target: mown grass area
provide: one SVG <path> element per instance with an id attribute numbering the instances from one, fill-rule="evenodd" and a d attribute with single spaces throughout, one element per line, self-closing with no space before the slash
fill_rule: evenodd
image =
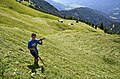
<path id="1" fill-rule="evenodd" d="M 37 79 L 90 79 L 120 79 L 120 36 L 118 35 L 114 35 L 106 34 L 102 31 L 99 29 L 96 30 L 89 26 L 83 23 L 77 23 L 76 24 L 74 20 L 64 20 L 64 23 L 60 23 L 56 21 L 61 18 L 51 15 L 40 12 L 37 11 L 27 7 L 13 0 L 0 0 L 0 78 L 3 79 L 32 79 L 30 78 Z M 40 68 L 36 69 L 37 73 L 32 76 L 30 75 L 32 74 L 31 70 L 28 66 L 32 64 L 33 64 L 33 58 L 30 54 L 28 49 L 27 48 L 27 43 L 30 38 L 30 34 L 34 32 L 37 33 L 37 38 L 44 37 L 47 39 L 43 42 L 43 46 L 39 46 L 39 54 L 45 62 L 47 66 L 45 68 L 45 72 L 41 74 L 41 70 Z M 72 26 L 68 24 L 73 23 L 75 24 Z M 42 65 L 41 63 L 38 64 Z"/>
<path id="2" fill-rule="evenodd" d="M 9 8 L 9 9 L 19 12 L 19 13 L 24 14 L 30 15 L 36 17 L 41 17 L 51 19 L 56 19 L 54 20 L 58 19 L 58 17 L 47 14 L 46 14 L 42 12 L 37 11 L 23 5 L 22 5 L 14 0 L 0 0 L 0 6 L 5 8 Z"/>

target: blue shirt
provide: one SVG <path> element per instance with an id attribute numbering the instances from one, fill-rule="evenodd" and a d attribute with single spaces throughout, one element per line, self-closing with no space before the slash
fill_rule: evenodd
<path id="1" fill-rule="evenodd" d="M 42 41 L 39 41 L 35 39 L 36 40 L 31 40 L 33 39 L 29 40 L 28 45 L 28 50 L 29 48 L 33 48 L 37 51 L 35 52 L 38 52 L 37 46 L 38 44 L 42 44 Z M 34 52 L 36 51 L 30 50 L 30 52 Z"/>

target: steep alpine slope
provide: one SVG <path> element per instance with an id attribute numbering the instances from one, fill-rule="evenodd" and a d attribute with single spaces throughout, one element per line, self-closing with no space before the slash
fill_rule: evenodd
<path id="1" fill-rule="evenodd" d="M 81 18 L 81 19 L 89 21 L 95 24 L 100 25 L 103 21 L 104 24 L 107 28 L 108 29 L 110 30 L 111 28 L 113 32 L 120 33 L 120 24 L 119 26 L 120 23 L 112 21 L 111 17 L 110 19 L 109 16 L 101 12 L 88 8 L 85 7 L 85 8 L 74 9 L 74 12 L 73 10 L 69 10 L 69 12 L 67 12 L 67 10 L 63 12 L 62 10 L 62 13 L 55 8 L 55 7 L 48 3 L 49 2 L 54 4 L 54 1 L 50 0 L 47 2 L 43 0 L 31 0 L 32 4 L 33 2 L 35 6 L 34 5 L 34 9 L 38 9 L 37 10 L 52 14 L 58 16 L 73 16 L 74 17 L 75 15 L 75 18 Z M 58 7 L 60 5 L 59 3 Z M 114 24 L 115 27 L 113 27 Z M 82 13 L 83 12 L 85 13 Z"/>
<path id="2" fill-rule="evenodd" d="M 56 20 L 61 19 L 61 18 L 32 9 L 19 3 L 14 0 L 0 0 L 0 79 L 32 79 L 30 78 L 39 79 L 81 79 L 79 78 L 85 79 L 89 78 L 90 79 L 97 79 L 101 78 L 106 79 L 119 79 L 120 77 L 119 73 L 120 73 L 119 69 L 120 69 L 120 36 L 118 35 L 112 35 L 106 34 L 102 31 L 99 29 L 96 30 L 89 26 L 83 23 L 77 23 L 76 24 L 74 20 L 65 20 L 64 18 L 64 23 L 60 23 Z M 29 39 L 30 39 L 30 34 L 34 32 L 34 33 L 37 33 L 37 38 L 44 37 L 46 37 L 46 40 L 44 41 L 42 46 L 39 46 L 39 54 L 42 58 L 46 64 L 45 71 L 43 74 L 41 71 L 41 67 L 37 68 L 32 65 L 33 63 L 33 58 L 30 54 L 27 48 L 27 44 Z M 72 26 L 67 24 L 74 23 L 74 25 Z M 43 65 L 39 61 L 40 66 Z"/>

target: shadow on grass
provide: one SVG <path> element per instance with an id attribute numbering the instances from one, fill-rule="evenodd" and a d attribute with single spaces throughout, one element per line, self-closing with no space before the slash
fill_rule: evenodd
<path id="1" fill-rule="evenodd" d="M 36 73 L 37 71 L 35 70 L 41 68 L 41 72 L 44 73 L 45 70 L 43 66 L 39 66 L 38 64 L 38 66 L 34 64 L 32 65 L 27 65 L 28 68 L 32 70 L 31 71 L 32 73 Z"/>

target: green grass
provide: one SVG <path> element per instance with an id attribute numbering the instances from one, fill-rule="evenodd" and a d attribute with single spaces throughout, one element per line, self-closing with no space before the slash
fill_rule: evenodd
<path id="1" fill-rule="evenodd" d="M 60 23 L 56 21 L 61 18 L 34 10 L 30 8 L 12 0 L 0 0 L 0 79 L 31 79 L 31 69 L 28 68 L 28 65 L 33 64 L 33 58 L 30 54 L 28 49 L 27 48 L 27 43 L 30 38 L 30 34 L 34 32 L 37 33 L 37 38 L 44 37 L 47 39 L 43 42 L 43 46 L 39 46 L 39 54 L 45 62 L 47 65 L 47 67 L 45 67 L 45 72 L 41 74 L 40 68 L 37 69 L 37 73 L 35 74 L 34 75 L 34 79 L 46 79 L 44 78 L 51 79 L 120 79 L 120 41 L 120 37 L 119 35 L 115 35 L 105 34 L 102 30 L 98 29 L 96 30 L 89 26 L 83 23 L 77 23 L 76 24 L 74 20 L 64 20 L 64 23 Z M 73 23 L 75 24 L 72 26 L 68 24 Z M 22 51 L 18 49 L 22 49 L 24 51 Z"/>

